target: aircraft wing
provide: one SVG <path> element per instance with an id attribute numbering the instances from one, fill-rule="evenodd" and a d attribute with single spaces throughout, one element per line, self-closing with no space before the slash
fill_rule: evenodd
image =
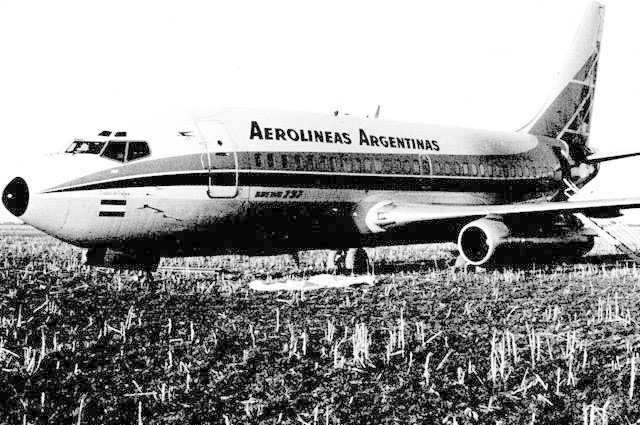
<path id="1" fill-rule="evenodd" d="M 441 204 L 424 204 L 388 201 L 379 202 L 369 209 L 366 216 L 366 223 L 370 230 L 377 233 L 395 229 L 409 224 L 439 220 L 472 218 L 479 218 L 489 215 L 503 215 L 524 214 L 528 215 L 547 214 L 564 212 L 569 213 L 583 213 L 588 216 L 601 216 L 611 215 L 611 211 L 630 208 L 640 208 L 640 198 L 623 198 L 615 199 L 534 203 L 528 203 L 497 205 L 463 205 Z"/>

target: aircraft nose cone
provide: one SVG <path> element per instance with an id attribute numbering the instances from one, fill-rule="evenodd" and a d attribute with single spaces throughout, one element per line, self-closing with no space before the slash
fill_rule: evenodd
<path id="1" fill-rule="evenodd" d="M 24 179 L 20 177 L 15 177 L 5 188 L 2 195 L 2 202 L 6 209 L 18 218 L 25 213 L 29 202 L 29 190 L 27 184 Z"/>

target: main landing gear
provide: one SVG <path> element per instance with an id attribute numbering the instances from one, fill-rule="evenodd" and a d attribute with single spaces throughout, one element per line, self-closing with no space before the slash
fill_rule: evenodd
<path id="1" fill-rule="evenodd" d="M 367 274 L 369 267 L 369 261 L 368 256 L 365 250 L 361 248 L 353 248 L 346 250 L 333 250 L 329 252 L 327 260 L 327 270 L 340 274 L 353 274 L 358 275 Z"/>
<path id="2" fill-rule="evenodd" d="M 145 288 L 151 293 L 155 293 L 159 290 L 158 283 L 154 278 L 153 272 L 148 269 L 138 270 L 138 281 L 141 288 Z"/>

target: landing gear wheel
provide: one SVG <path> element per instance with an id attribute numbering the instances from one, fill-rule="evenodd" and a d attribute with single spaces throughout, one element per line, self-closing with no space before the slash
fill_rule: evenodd
<path id="1" fill-rule="evenodd" d="M 346 254 L 344 250 L 332 250 L 328 252 L 327 263 L 327 267 L 328 271 L 333 272 L 340 274 L 344 273 L 346 269 Z"/>
<path id="2" fill-rule="evenodd" d="M 365 250 L 361 248 L 352 248 L 347 251 L 345 261 L 345 265 L 347 270 L 356 275 L 362 275 L 367 274 L 369 265 L 368 256 Z"/>
<path id="3" fill-rule="evenodd" d="M 289 254 L 291 258 L 295 264 L 297 268 L 299 268 L 301 267 L 301 263 L 299 251 L 294 251 Z"/>
<path id="4" fill-rule="evenodd" d="M 140 285 L 142 288 L 146 288 L 150 293 L 156 293 L 158 290 L 158 283 L 155 281 L 152 270 L 140 270 L 138 273 Z"/>

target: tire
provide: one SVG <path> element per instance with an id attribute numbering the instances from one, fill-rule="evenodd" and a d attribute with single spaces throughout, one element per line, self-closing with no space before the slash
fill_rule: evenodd
<path id="1" fill-rule="evenodd" d="M 329 272 L 342 273 L 346 270 L 346 255 L 345 251 L 341 250 L 332 250 L 328 252 L 326 267 Z"/>
<path id="2" fill-rule="evenodd" d="M 368 274 L 369 264 L 368 256 L 365 250 L 361 248 L 352 248 L 347 251 L 345 262 L 346 270 L 354 274 L 359 275 Z"/>

